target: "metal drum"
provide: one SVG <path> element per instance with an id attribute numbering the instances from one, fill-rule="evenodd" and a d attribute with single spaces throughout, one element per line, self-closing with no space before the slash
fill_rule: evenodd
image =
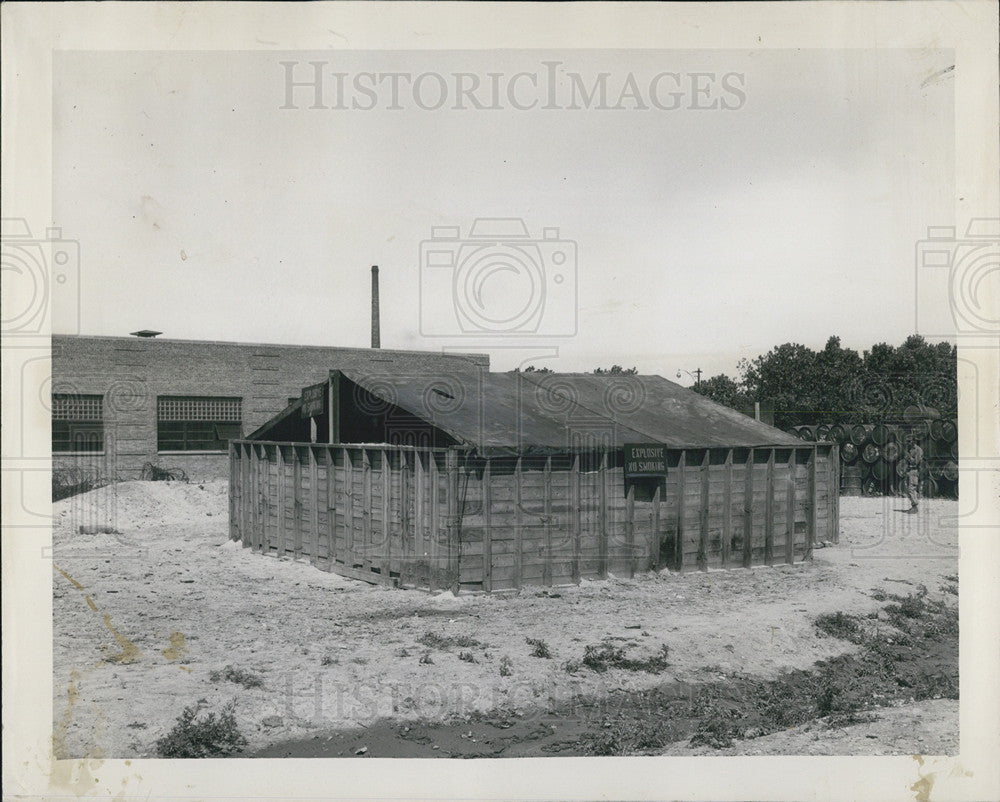
<path id="1" fill-rule="evenodd" d="M 943 427 L 944 421 L 937 419 L 930 422 L 930 436 L 935 441 L 939 441 L 944 440 Z"/>
<path id="2" fill-rule="evenodd" d="M 941 470 L 941 475 L 947 480 L 952 482 L 957 481 L 959 474 L 959 468 L 957 463 L 949 459 L 944 465 Z"/>
<path id="3" fill-rule="evenodd" d="M 882 450 L 882 455 L 885 461 L 890 463 L 894 463 L 898 461 L 902 455 L 902 451 L 898 443 L 893 440 L 891 440 L 885 444 Z"/>
<path id="4" fill-rule="evenodd" d="M 873 464 L 879 459 L 880 451 L 876 445 L 872 443 L 868 443 L 864 447 L 861 453 L 862 460 L 868 464 Z"/>
<path id="5" fill-rule="evenodd" d="M 950 455 L 953 460 L 958 461 L 959 457 L 959 450 L 957 441 L 952 444 L 950 450 Z"/>
<path id="6" fill-rule="evenodd" d="M 862 470 L 860 466 L 856 465 L 845 465 L 842 471 L 843 491 L 844 495 L 861 495 L 862 491 Z"/>
<path id="7" fill-rule="evenodd" d="M 834 424 L 830 427 L 829 438 L 831 441 L 842 445 L 848 438 L 848 429 L 843 424 Z"/>
<path id="8" fill-rule="evenodd" d="M 889 479 L 893 472 L 891 465 L 883 459 L 879 459 L 872 464 L 872 477 L 883 484 Z"/>
<path id="9" fill-rule="evenodd" d="M 814 442 L 816 438 L 814 427 L 806 425 L 804 425 L 797 428 L 797 435 L 803 440 L 809 442 Z"/>
<path id="10" fill-rule="evenodd" d="M 945 442 L 952 443 L 957 442 L 958 432 L 956 419 L 947 420 L 941 421 L 942 436 Z"/>
<path id="11" fill-rule="evenodd" d="M 862 424 L 857 424 L 851 427 L 849 435 L 850 442 L 857 446 L 861 446 L 868 437 L 868 430 L 866 426 Z"/>
<path id="12" fill-rule="evenodd" d="M 890 427 L 883 423 L 878 423 L 873 426 L 870 437 L 873 443 L 879 447 L 883 446 L 893 438 L 893 433 Z"/>
<path id="13" fill-rule="evenodd" d="M 816 440 L 825 442 L 830 440 L 830 433 L 831 425 L 827 423 L 822 423 L 817 425 L 816 430 Z"/>
<path id="14" fill-rule="evenodd" d="M 859 455 L 858 449 L 852 442 L 844 442 L 840 449 L 841 460 L 845 465 L 849 465 L 855 462 Z"/>

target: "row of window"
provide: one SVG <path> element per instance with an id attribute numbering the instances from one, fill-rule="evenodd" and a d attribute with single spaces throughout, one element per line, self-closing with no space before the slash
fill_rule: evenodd
<path id="1" fill-rule="evenodd" d="M 161 396 L 157 398 L 157 451 L 226 451 L 230 440 L 239 438 L 242 434 L 242 399 L 225 397 Z M 52 452 L 102 452 L 104 448 L 104 399 L 102 395 L 52 394 Z"/>

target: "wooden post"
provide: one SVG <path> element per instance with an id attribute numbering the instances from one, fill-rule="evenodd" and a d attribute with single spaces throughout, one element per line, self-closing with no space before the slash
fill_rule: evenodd
<path id="1" fill-rule="evenodd" d="M 430 506 L 430 520 L 429 569 L 429 585 L 430 589 L 442 588 L 447 586 L 440 564 L 440 544 L 441 532 L 439 502 L 439 472 L 437 464 L 437 452 L 429 452 L 429 482 L 431 491 Z"/>
<path id="2" fill-rule="evenodd" d="M 237 471 L 237 467 L 235 459 L 235 446 L 233 442 L 230 442 L 228 447 L 229 461 L 229 479 L 228 494 L 229 516 L 229 536 L 231 540 L 235 541 L 240 540 L 236 518 L 236 504 L 235 487 Z"/>
<path id="3" fill-rule="evenodd" d="M 724 568 L 728 568 L 730 556 L 732 537 L 732 494 L 733 472 L 733 449 L 728 449 L 724 466 L 723 529 L 721 541 L 721 563 Z"/>
<path id="4" fill-rule="evenodd" d="M 662 479 L 657 479 L 657 483 L 654 491 L 652 509 L 652 528 L 649 559 L 649 564 L 650 570 L 655 570 L 660 568 L 660 558 L 659 549 L 661 533 L 660 532 L 660 519 L 661 487 L 663 483 Z"/>
<path id="5" fill-rule="evenodd" d="M 634 515 L 635 511 L 634 502 L 635 487 L 634 483 L 629 483 L 626 495 L 626 514 L 625 529 L 626 549 L 628 554 L 629 566 L 629 574 L 630 578 L 634 578 L 636 572 L 635 561 L 634 520 Z"/>
<path id="6" fill-rule="evenodd" d="M 608 574 L 608 499 L 607 484 L 608 452 L 606 448 L 602 452 L 599 470 L 599 573 L 600 579 L 606 579 Z"/>
<path id="7" fill-rule="evenodd" d="M 344 484 L 342 494 L 342 503 L 339 505 L 343 511 L 344 531 L 344 564 L 351 569 L 357 561 L 354 551 L 353 524 L 353 462 L 348 448 L 341 448 L 343 463 Z"/>
<path id="8" fill-rule="evenodd" d="M 752 556 L 754 481 L 755 466 L 754 461 L 754 448 L 749 448 L 746 462 L 744 496 L 744 527 L 743 550 L 743 567 L 750 567 L 752 563 Z"/>
<path id="9" fill-rule="evenodd" d="M 331 446 L 325 449 L 327 464 L 327 512 L 328 564 L 331 571 L 335 568 L 337 556 L 336 534 L 337 528 L 337 517 L 338 513 L 336 491 L 336 452 Z"/>
<path id="10" fill-rule="evenodd" d="M 390 469 L 390 449 L 381 449 L 381 498 L 382 540 L 380 548 L 380 567 L 385 581 L 390 582 L 391 564 L 391 533 L 392 529 L 390 521 L 391 476 Z"/>
<path id="11" fill-rule="evenodd" d="M 523 553 L 523 519 L 522 496 L 522 458 L 518 456 L 515 463 L 515 563 L 514 580 L 516 589 L 520 589 L 522 585 Z"/>
<path id="12" fill-rule="evenodd" d="M 448 582 L 453 594 L 458 595 L 460 588 L 460 550 L 459 495 L 458 455 L 455 449 L 449 448 L 446 459 L 447 503 L 448 559 Z"/>
<path id="13" fill-rule="evenodd" d="M 701 489 L 699 515 L 699 537 L 698 560 L 699 569 L 708 572 L 708 525 L 709 503 L 709 479 L 710 449 L 706 449 L 699 471 L 700 475 L 700 485 Z"/>
<path id="14" fill-rule="evenodd" d="M 399 451 L 400 522 L 400 573 L 403 584 L 408 585 L 413 584 L 413 543 L 412 532 L 410 531 L 411 521 L 409 510 L 408 456 L 406 451 Z"/>
<path id="15" fill-rule="evenodd" d="M 552 514 L 551 456 L 547 456 L 544 464 L 543 483 L 543 508 L 544 522 L 543 527 L 545 543 L 545 562 L 543 566 L 543 585 L 551 587 L 553 580 L 553 551 L 551 518 Z"/>
<path id="16" fill-rule="evenodd" d="M 253 500 L 253 513 L 251 517 L 251 525 L 253 529 L 249 544 L 252 549 L 257 550 L 261 540 L 261 511 L 260 506 L 261 502 L 260 483 L 260 460 L 257 456 L 257 445 L 250 443 L 250 473 L 251 477 L 250 486 L 250 495 Z"/>
<path id="17" fill-rule="evenodd" d="M 422 451 L 415 451 L 414 476 L 414 513 L 415 517 L 414 534 L 414 566 L 420 568 L 420 572 L 414 571 L 414 583 L 419 586 L 426 563 L 426 546 L 425 541 L 426 537 L 425 514 L 425 487 L 423 458 L 430 452 Z"/>
<path id="18" fill-rule="evenodd" d="M 484 526 L 483 535 L 483 591 L 492 592 L 492 540 L 491 517 L 492 498 L 491 485 L 491 460 L 487 458 L 484 466 L 483 477 L 482 497 Z"/>
<path id="19" fill-rule="evenodd" d="M 580 457 L 578 452 L 573 456 L 570 479 L 570 524 L 573 547 L 572 578 L 574 583 L 579 584 L 581 577 L 581 552 L 582 548 L 581 541 L 581 490 Z"/>
<path id="20" fill-rule="evenodd" d="M 277 555 L 282 557 L 287 551 L 285 513 L 285 486 L 284 461 L 281 444 L 276 444 L 277 496 L 278 505 L 277 514 Z"/>
<path id="21" fill-rule="evenodd" d="M 310 563 L 314 565 L 318 563 L 319 539 L 319 517 L 318 468 L 315 447 L 311 445 L 308 450 L 309 456 L 310 496 L 310 524 L 309 539 Z"/>
<path id="22" fill-rule="evenodd" d="M 814 445 L 809 454 L 809 489 L 810 499 L 809 503 L 806 547 L 804 559 L 812 559 L 817 532 L 818 524 L 817 462 L 818 447 Z"/>
<path id="23" fill-rule="evenodd" d="M 795 517 L 796 491 L 795 472 L 796 474 L 797 453 L 796 449 L 792 447 L 788 462 L 788 506 L 786 518 L 786 528 L 785 563 L 790 564 L 794 563 Z"/>
<path id="24" fill-rule="evenodd" d="M 293 461 L 293 485 L 292 490 L 293 512 L 294 552 L 294 559 L 298 559 L 301 555 L 302 549 L 302 502 L 301 497 L 302 473 L 299 447 L 292 445 L 291 450 Z"/>
<path id="25" fill-rule="evenodd" d="M 775 449 L 771 448 L 768 456 L 766 480 L 765 515 L 765 543 L 764 547 L 765 553 L 764 557 L 766 565 L 773 565 L 774 503 L 775 488 L 774 481 Z"/>
<path id="26" fill-rule="evenodd" d="M 684 569 L 684 545 L 685 529 L 684 525 L 685 511 L 685 473 L 686 451 L 682 449 L 678 465 L 678 494 L 677 517 L 675 548 L 675 560 L 676 570 L 681 573 Z"/>
<path id="27" fill-rule="evenodd" d="M 373 554 L 371 518 L 372 494 L 372 472 L 369 451 L 363 447 L 361 451 L 362 463 L 362 491 L 361 514 L 362 522 L 361 531 L 362 549 L 365 558 L 363 562 L 367 563 L 368 569 L 378 561 L 380 566 L 381 555 Z M 384 576 L 382 581 L 387 581 L 389 576 Z"/>
<path id="28" fill-rule="evenodd" d="M 839 543 L 839 497 L 840 471 L 839 450 L 839 446 L 831 446 L 828 452 L 828 458 L 830 466 L 831 476 L 828 494 L 831 501 L 832 543 Z"/>

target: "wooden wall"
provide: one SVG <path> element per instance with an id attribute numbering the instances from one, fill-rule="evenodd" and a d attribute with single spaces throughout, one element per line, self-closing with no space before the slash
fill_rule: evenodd
<path id="1" fill-rule="evenodd" d="M 306 559 L 321 568 L 368 581 L 434 589 L 495 591 L 525 586 L 571 584 L 585 577 L 628 576 L 651 569 L 702 570 L 809 560 L 814 542 L 838 540 L 837 448 L 816 443 L 794 448 L 693 449 L 670 451 L 667 478 L 624 483 L 620 452 L 574 455 L 475 458 L 457 449 L 424 449 L 378 445 L 332 445 L 238 441 L 231 444 L 230 537 L 262 553 Z"/>

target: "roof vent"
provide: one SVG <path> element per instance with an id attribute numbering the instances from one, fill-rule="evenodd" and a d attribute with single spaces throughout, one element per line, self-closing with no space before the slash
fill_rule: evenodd
<path id="1" fill-rule="evenodd" d="M 129 335 L 142 338 L 154 338 L 163 332 L 144 329 L 135 332 L 131 332 Z"/>

